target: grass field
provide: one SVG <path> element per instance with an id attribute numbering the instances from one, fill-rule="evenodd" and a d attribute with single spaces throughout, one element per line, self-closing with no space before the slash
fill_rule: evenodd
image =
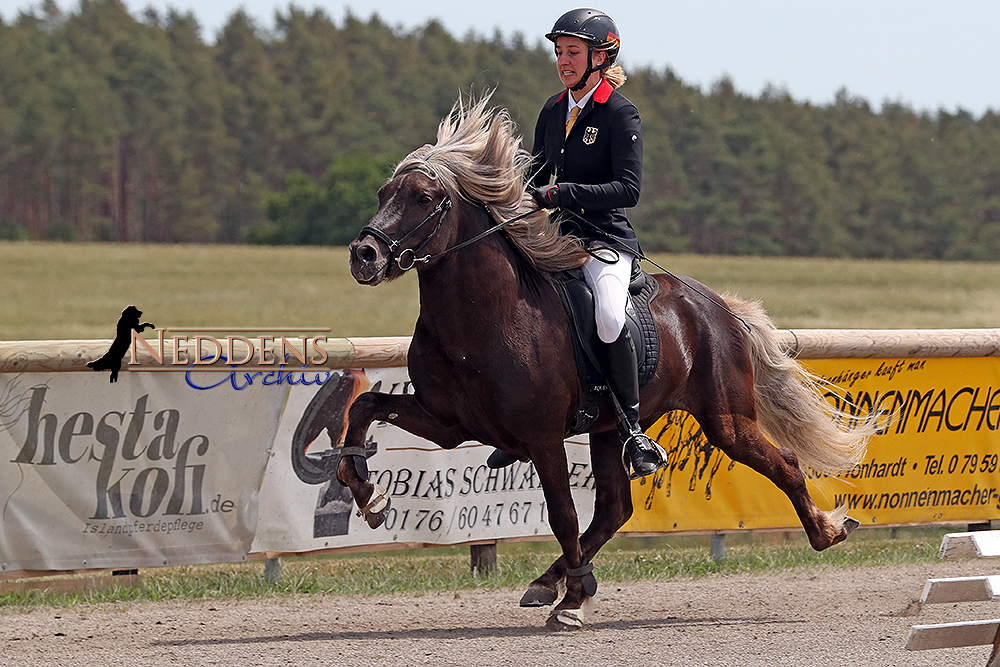
<path id="1" fill-rule="evenodd" d="M 350 276 L 345 248 L 100 244 L 17 243 L 0 243 L 5 297 L 0 302 L 0 340 L 101 339 L 113 336 L 113 326 L 124 305 L 137 304 L 148 320 L 161 327 L 329 327 L 333 336 L 352 337 L 410 335 L 417 315 L 417 287 L 414 275 L 376 288 L 358 286 Z M 761 299 L 779 328 L 899 329 L 914 328 L 1000 328 L 1000 263 L 899 262 L 655 255 L 651 258 L 671 272 L 692 276 L 717 291 Z"/>

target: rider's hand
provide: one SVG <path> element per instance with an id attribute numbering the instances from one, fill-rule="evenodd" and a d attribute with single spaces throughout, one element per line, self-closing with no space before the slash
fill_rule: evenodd
<path id="1" fill-rule="evenodd" d="M 530 194 L 540 208 L 549 209 L 559 208 L 561 204 L 560 199 L 560 190 L 558 185 L 552 185 L 540 188 L 531 188 Z"/>

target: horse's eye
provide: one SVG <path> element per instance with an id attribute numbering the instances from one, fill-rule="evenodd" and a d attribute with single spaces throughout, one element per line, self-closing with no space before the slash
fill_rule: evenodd
<path id="1" fill-rule="evenodd" d="M 427 194 L 421 194 L 418 199 L 418 203 L 422 206 L 429 205 L 433 201 L 431 197 Z"/>

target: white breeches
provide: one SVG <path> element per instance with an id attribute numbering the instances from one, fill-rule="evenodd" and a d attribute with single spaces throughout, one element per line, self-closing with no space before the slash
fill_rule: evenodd
<path id="1" fill-rule="evenodd" d="M 591 256 L 582 267 L 585 279 L 594 294 L 595 302 L 595 318 L 598 335 L 603 343 L 613 343 L 619 336 L 624 326 L 626 317 L 625 310 L 632 266 L 633 256 L 627 252 L 603 249 L 594 253 L 606 261 Z"/>

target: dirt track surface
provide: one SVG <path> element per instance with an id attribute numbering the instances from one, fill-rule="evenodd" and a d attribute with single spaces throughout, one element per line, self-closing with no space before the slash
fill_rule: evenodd
<path id="1" fill-rule="evenodd" d="M 350 665 L 354 666 L 435 665 L 699 665 L 752 666 L 949 665 L 955 667 L 986 665 L 989 646 L 912 652 L 903 649 L 911 625 L 1000 617 L 1000 608 L 988 602 L 928 606 L 916 613 L 914 608 L 927 578 L 992 574 L 986 561 L 964 561 L 902 567 L 728 576 L 670 582 L 617 584 L 603 581 L 583 631 L 553 632 L 543 628 L 549 609 L 519 609 L 520 590 L 361 597 L 308 596 L 259 600 L 110 604 L 29 610 L 0 609 L 0 664 L 5 666 L 230 665 Z"/>

